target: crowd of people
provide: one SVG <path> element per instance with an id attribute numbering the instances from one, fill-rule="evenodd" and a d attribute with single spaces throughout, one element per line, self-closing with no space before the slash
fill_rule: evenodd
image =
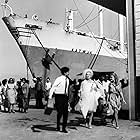
<path id="1" fill-rule="evenodd" d="M 126 103 L 122 91 L 122 86 L 120 82 L 116 73 L 112 73 L 109 75 L 102 76 L 98 79 L 94 77 L 94 73 L 91 69 L 87 69 L 83 71 L 83 79 L 76 79 L 72 82 L 70 81 L 68 76 L 69 74 L 69 68 L 65 67 L 64 66 L 61 70 L 62 75 L 58 76 L 52 85 L 49 92 L 49 100 L 52 100 L 53 96 L 55 98 L 55 102 L 57 113 L 57 130 L 60 131 L 60 120 L 63 115 L 62 132 L 66 133 L 68 132 L 66 129 L 68 116 L 69 106 L 70 106 L 73 111 L 80 111 L 83 116 L 85 124 L 86 127 L 90 129 L 92 128 L 92 124 L 93 118 L 95 111 L 101 118 L 101 120 L 105 125 L 106 121 L 106 117 L 108 116 L 112 116 L 111 122 L 113 126 L 117 129 L 119 129 L 118 120 L 118 113 L 121 108 L 122 103 Z"/>
<path id="2" fill-rule="evenodd" d="M 67 126 L 68 114 L 69 111 L 80 111 L 83 116 L 84 121 L 87 128 L 92 129 L 92 123 L 95 111 L 101 118 L 101 122 L 105 124 L 106 122 L 106 117 L 110 115 L 112 118 L 111 122 L 113 126 L 117 129 L 119 129 L 118 120 L 118 113 L 121 108 L 122 102 L 127 103 L 126 102 L 123 96 L 122 89 L 122 85 L 118 78 L 117 73 L 112 73 L 109 75 L 103 75 L 100 77 L 94 77 L 94 73 L 91 69 L 87 69 L 83 71 L 83 79 L 75 79 L 72 81 L 70 81 L 69 74 L 69 67 L 61 67 L 61 75 L 57 77 L 53 84 L 48 76 L 45 83 L 43 86 L 42 77 L 38 77 L 33 79 L 35 85 L 34 88 L 35 90 L 36 108 L 44 109 L 43 101 L 43 97 L 47 103 L 45 108 L 47 107 L 49 100 L 55 99 L 55 106 L 57 113 L 57 130 L 60 131 L 60 121 L 63 115 L 62 132 L 67 133 L 66 126 Z M 8 78 L 10 79 L 5 79 L 0 82 L 0 110 L 6 112 L 15 113 L 15 104 L 17 104 L 19 112 L 27 113 L 28 112 L 30 97 L 30 89 L 29 82 L 26 78 L 22 78 L 16 82 L 14 78 Z"/>
<path id="3" fill-rule="evenodd" d="M 22 78 L 16 82 L 14 78 L 10 78 L 8 79 L 3 79 L 0 83 L 0 110 L 3 112 L 15 113 L 15 105 L 19 106 L 18 107 L 18 111 L 23 113 L 27 113 L 28 111 L 30 98 L 31 96 L 31 88 L 29 85 L 29 80 L 25 79 L 27 78 Z M 35 108 L 40 109 L 44 108 L 43 101 L 43 97 L 47 102 L 48 98 L 49 90 L 51 86 L 51 83 L 49 77 L 46 80 L 45 88 L 43 85 L 42 78 L 43 77 L 38 77 L 33 79 L 34 84 L 33 91 L 33 99 L 34 97 L 36 101 Z"/>
<path id="4" fill-rule="evenodd" d="M 25 79 L 27 78 L 22 78 L 18 81 L 16 82 L 14 78 L 10 78 L 7 80 L 8 79 L 3 79 L 1 83 L 0 81 L 0 110 L 5 112 L 14 113 L 15 113 L 15 106 L 17 103 L 19 110 L 17 111 L 21 112 L 25 112 L 25 114 L 28 110 L 30 96 L 29 87 L 29 80 Z"/>

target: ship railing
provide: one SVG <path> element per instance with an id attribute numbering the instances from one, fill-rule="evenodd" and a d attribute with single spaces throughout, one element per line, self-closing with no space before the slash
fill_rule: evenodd
<path id="1" fill-rule="evenodd" d="M 102 39 L 107 40 L 112 42 L 116 42 L 121 43 L 119 42 L 121 41 L 112 39 L 105 37 L 103 37 L 95 35 L 93 36 L 92 34 L 79 31 L 75 31 L 75 33 L 77 33 L 79 35 L 85 36 L 93 38 Z M 124 42 L 123 44 L 126 45 L 128 44 Z"/>
<path id="2" fill-rule="evenodd" d="M 127 54 L 127 46 L 126 48 L 127 44 L 126 42 L 123 42 L 123 44 L 125 47 L 124 46 L 124 51 L 122 52 L 119 47 L 118 45 L 118 47 L 108 42 L 111 42 L 117 44 L 115 45 L 119 44 L 117 45 L 121 44 L 121 41 L 117 40 L 116 40 L 102 36 L 94 35 L 91 33 L 87 33 L 79 31 L 73 31 L 72 34 L 74 32 L 78 35 L 84 36 L 97 39 L 100 40 L 105 40 L 109 43 L 107 44 L 111 44 L 112 47 L 110 49 L 114 51 L 119 51 L 121 54 L 124 53 L 122 54 L 126 56 Z"/>
<path id="3" fill-rule="evenodd" d="M 6 17 L 6 10 L 8 9 L 10 11 L 10 15 L 14 15 L 14 13 L 11 7 L 6 3 L 2 3 L 1 6 L 5 8 L 4 9 L 3 17 Z"/>

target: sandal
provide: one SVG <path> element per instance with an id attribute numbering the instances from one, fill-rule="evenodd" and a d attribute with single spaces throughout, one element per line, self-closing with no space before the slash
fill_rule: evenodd
<path id="1" fill-rule="evenodd" d="M 87 127 L 90 129 L 92 129 L 92 126 L 90 125 Z"/>
<path id="2" fill-rule="evenodd" d="M 118 130 L 119 128 L 119 126 L 114 127 Z"/>

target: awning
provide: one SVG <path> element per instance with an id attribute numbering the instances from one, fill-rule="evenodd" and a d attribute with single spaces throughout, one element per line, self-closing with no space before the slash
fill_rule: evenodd
<path id="1" fill-rule="evenodd" d="M 109 9 L 113 11 L 123 15 L 126 16 L 126 0 L 87 0 L 97 4 Z"/>

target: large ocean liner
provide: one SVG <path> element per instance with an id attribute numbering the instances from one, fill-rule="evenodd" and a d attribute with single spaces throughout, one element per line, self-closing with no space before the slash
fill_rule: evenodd
<path id="1" fill-rule="evenodd" d="M 33 76 L 39 76 L 44 77 L 48 76 L 53 80 L 59 73 L 59 69 L 63 66 L 67 66 L 71 69 L 70 73 L 70 77 L 73 79 L 86 68 L 91 68 L 97 72 L 110 72 L 114 71 L 118 74 L 120 78 L 124 78 L 127 73 L 127 53 L 120 49 L 120 41 L 115 40 L 111 40 L 105 37 L 101 36 L 95 36 L 92 32 L 88 33 L 74 30 L 73 27 L 73 10 L 66 10 L 67 23 L 65 28 L 60 24 L 54 22 L 50 19 L 49 21 L 44 21 L 38 20 L 37 15 L 32 15 L 34 16 L 30 19 L 26 17 L 26 14 L 23 18 L 16 15 L 12 10 L 10 6 L 6 4 L 3 4 L 4 10 L 9 9 L 11 13 L 7 16 L 5 13 L 3 20 L 14 38 L 19 46 L 25 58 L 28 65 Z M 45 63 L 47 66 L 41 65 Z M 53 63 L 50 65 L 48 64 Z"/>

